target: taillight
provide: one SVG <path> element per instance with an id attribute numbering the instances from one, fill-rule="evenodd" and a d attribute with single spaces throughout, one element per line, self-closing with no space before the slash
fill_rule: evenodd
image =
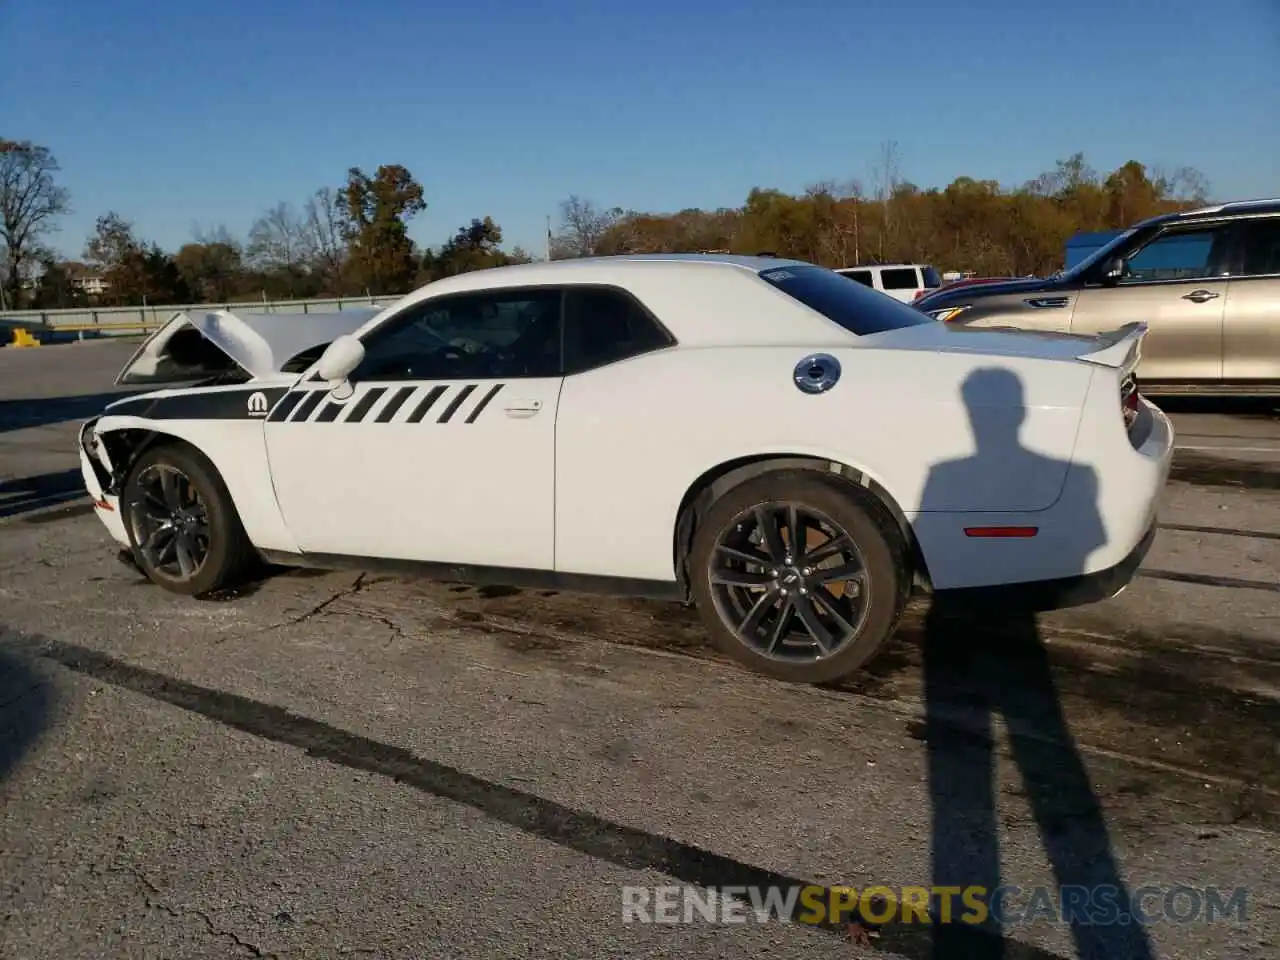
<path id="1" fill-rule="evenodd" d="M 1126 429 L 1130 429 L 1138 417 L 1140 409 L 1138 385 L 1136 379 L 1131 375 L 1125 378 L 1121 386 L 1121 394 L 1122 408 Z"/>

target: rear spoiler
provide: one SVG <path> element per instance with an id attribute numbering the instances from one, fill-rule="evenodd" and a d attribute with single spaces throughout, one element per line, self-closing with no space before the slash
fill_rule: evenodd
<path id="1" fill-rule="evenodd" d="M 1090 364 L 1121 370 L 1126 374 L 1132 373 L 1137 366 L 1141 356 L 1141 345 L 1149 330 L 1148 324 L 1144 322 L 1132 322 L 1116 330 L 1102 334 L 1095 338 L 1095 344 L 1088 352 L 1077 355 L 1076 359 Z"/>

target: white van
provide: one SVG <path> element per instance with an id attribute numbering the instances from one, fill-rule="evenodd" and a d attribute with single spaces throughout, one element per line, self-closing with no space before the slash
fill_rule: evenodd
<path id="1" fill-rule="evenodd" d="M 933 266 L 919 264 L 878 264 L 841 268 L 834 271 L 905 303 L 909 303 L 925 294 L 942 286 L 942 278 Z"/>

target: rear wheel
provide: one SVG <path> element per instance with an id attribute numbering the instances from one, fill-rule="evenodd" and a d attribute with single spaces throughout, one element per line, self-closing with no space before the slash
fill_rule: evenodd
<path id="1" fill-rule="evenodd" d="M 258 558 L 243 528 L 228 491 L 213 465 L 200 453 L 187 445 L 165 444 L 146 451 L 133 466 L 123 488 L 122 512 L 134 559 L 146 577 L 169 592 L 197 597 L 239 583 Z"/>
<path id="2" fill-rule="evenodd" d="M 785 471 L 758 477 L 733 488 L 712 504 L 694 537 L 689 563 L 694 599 L 718 649 L 753 670 L 779 679 L 809 683 L 830 682 L 853 672 L 873 658 L 898 627 L 910 586 L 905 544 L 896 524 L 877 500 L 860 489 L 809 471 Z"/>

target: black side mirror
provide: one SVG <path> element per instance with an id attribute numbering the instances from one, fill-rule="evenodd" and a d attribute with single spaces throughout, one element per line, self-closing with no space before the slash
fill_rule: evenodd
<path id="1" fill-rule="evenodd" d="M 1108 285 L 1117 283 L 1124 275 L 1126 268 L 1126 262 L 1124 258 L 1120 257 L 1113 257 L 1104 262 L 1101 271 L 1101 278 L 1103 283 Z"/>

